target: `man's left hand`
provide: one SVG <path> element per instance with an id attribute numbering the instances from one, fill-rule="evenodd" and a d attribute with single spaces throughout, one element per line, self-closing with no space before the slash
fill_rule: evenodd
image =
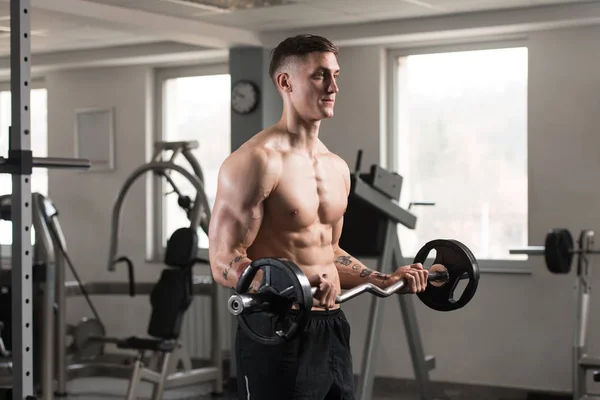
<path id="1" fill-rule="evenodd" d="M 405 289 L 407 293 L 415 294 L 414 293 L 422 292 L 426 289 L 428 281 L 427 279 L 428 275 L 428 270 L 423 268 L 422 263 L 418 263 L 400 267 L 392 274 L 386 283 L 386 286 L 390 286 L 402 279 L 405 279 L 406 283 Z"/>

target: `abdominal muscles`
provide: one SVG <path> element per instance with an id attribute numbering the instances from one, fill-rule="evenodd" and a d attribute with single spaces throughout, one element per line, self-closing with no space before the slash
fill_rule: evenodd
<path id="1" fill-rule="evenodd" d="M 276 190 L 265 200 L 263 219 L 257 236 L 248 252 L 248 256 L 252 259 L 267 257 L 286 258 L 297 264 L 307 276 L 316 274 L 325 275 L 328 280 L 339 285 L 337 270 L 334 264 L 334 240 L 334 228 L 343 216 L 347 205 L 346 191 L 343 178 L 325 157 L 316 161 L 312 164 L 306 164 L 302 158 L 290 157 L 284 164 L 285 179 L 281 179 Z"/>

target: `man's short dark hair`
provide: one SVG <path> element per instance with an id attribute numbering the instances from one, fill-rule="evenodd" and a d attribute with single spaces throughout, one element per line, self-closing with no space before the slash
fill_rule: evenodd
<path id="1" fill-rule="evenodd" d="M 269 74 L 274 81 L 277 71 L 290 60 L 295 57 L 302 57 L 313 52 L 329 52 L 333 53 L 337 56 L 339 52 L 339 48 L 332 42 L 328 39 L 321 36 L 309 34 L 302 34 L 284 39 L 271 53 L 271 58 L 269 70 Z"/>

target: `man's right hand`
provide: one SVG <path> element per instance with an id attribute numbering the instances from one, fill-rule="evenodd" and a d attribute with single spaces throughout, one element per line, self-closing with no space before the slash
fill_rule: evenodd
<path id="1" fill-rule="evenodd" d="M 317 287 L 317 291 L 315 293 L 313 297 L 313 306 L 320 307 L 327 309 L 333 309 L 336 305 L 335 301 L 338 294 L 336 286 L 331 282 L 327 280 L 327 274 L 319 275 L 321 274 L 316 274 L 308 277 L 311 287 Z"/>

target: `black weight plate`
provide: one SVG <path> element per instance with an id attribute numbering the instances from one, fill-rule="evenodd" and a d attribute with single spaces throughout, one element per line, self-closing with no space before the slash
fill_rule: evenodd
<path id="1" fill-rule="evenodd" d="M 477 261 L 473 254 L 467 246 L 456 240 L 446 240 L 438 239 L 426 243 L 419 251 L 415 257 L 414 263 L 420 263 L 424 264 L 428 255 L 432 250 L 436 249 L 436 256 L 434 264 L 441 264 L 447 269 L 449 277 L 448 281 L 443 285 L 438 287 L 428 284 L 426 290 L 416 294 L 424 304 L 433 309 L 439 311 L 451 311 L 459 309 L 465 306 L 475 295 L 478 285 L 480 274 Z M 454 299 L 454 292 L 458 284 L 461 279 L 467 279 L 468 281 L 465 289 L 459 299 Z"/>
<path id="2" fill-rule="evenodd" d="M 552 273 L 559 274 L 566 274 L 570 272 L 572 266 L 574 242 L 571 234 L 569 230 L 560 228 L 555 228 L 547 234 L 545 242 L 545 260 L 548 268 Z"/>
<path id="3" fill-rule="evenodd" d="M 268 303 L 268 307 L 254 312 L 250 310 L 242 312 L 237 318 L 240 328 L 255 341 L 267 345 L 277 345 L 292 339 L 304 329 L 308 321 L 309 313 L 312 307 L 312 296 L 310 284 L 302 270 L 295 264 L 289 260 L 272 258 L 261 258 L 253 261 L 244 271 L 240 277 L 236 290 L 237 294 L 247 294 L 248 289 L 259 270 L 263 271 L 262 284 L 254 295 L 260 297 L 262 301 Z M 293 304 L 296 308 L 292 309 Z"/>
<path id="4" fill-rule="evenodd" d="M 70 354 L 79 360 L 92 360 L 104 353 L 104 343 L 100 341 L 93 341 L 88 338 L 93 337 L 104 337 L 106 333 L 102 324 L 96 318 L 83 318 L 72 330 L 73 341 L 69 351 Z"/>

